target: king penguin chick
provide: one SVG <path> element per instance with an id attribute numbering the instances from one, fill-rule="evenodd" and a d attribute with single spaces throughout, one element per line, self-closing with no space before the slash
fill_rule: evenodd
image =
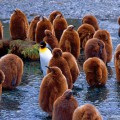
<path id="1" fill-rule="evenodd" d="M 14 54 L 7 54 L 3 56 L 0 58 L 0 70 L 2 70 L 5 76 L 5 79 L 2 85 L 3 88 L 6 89 L 10 89 L 8 90 L 14 89 L 21 83 L 23 72 L 24 64 L 21 58 L 18 56 Z"/>
<path id="2" fill-rule="evenodd" d="M 28 38 L 31 40 L 35 41 L 35 31 L 37 24 L 40 20 L 40 16 L 35 16 L 31 22 L 29 26 L 28 33 Z"/>
<path id="3" fill-rule="evenodd" d="M 29 25 L 28 20 L 26 16 L 21 10 L 17 9 L 15 10 L 14 11 L 12 15 L 11 15 L 9 28 L 10 32 L 10 37 L 11 35 L 12 40 L 17 40 L 18 39 L 25 40 L 27 38 Z"/>
<path id="4" fill-rule="evenodd" d="M 47 42 L 51 48 L 52 49 L 59 47 L 58 46 L 58 41 L 56 37 L 54 36 L 50 30 L 45 30 L 45 38 L 44 36 L 43 41 Z"/>
<path id="5" fill-rule="evenodd" d="M 72 120 L 73 113 L 76 108 L 78 107 L 78 103 L 76 99 L 74 98 L 72 94 L 72 90 L 70 89 L 66 90 L 63 94 L 63 95 L 56 99 L 55 103 L 54 101 L 53 109 L 53 113 L 52 120 Z"/>
<path id="6" fill-rule="evenodd" d="M 84 51 L 86 60 L 87 59 L 91 57 L 97 57 L 104 61 L 105 65 L 107 60 L 107 55 L 104 42 L 103 41 L 96 38 L 91 38 L 93 39 L 88 40 L 85 46 L 85 50 Z"/>
<path id="7" fill-rule="evenodd" d="M 115 49 L 114 59 L 114 63 L 116 74 L 116 78 L 119 83 L 120 81 L 120 44 L 118 44 L 116 50 Z"/>
<path id="8" fill-rule="evenodd" d="M 101 115 L 97 109 L 96 107 L 91 104 L 86 104 L 84 105 L 83 105 L 75 109 L 75 111 L 74 111 L 72 120 L 103 120 Z"/>
<path id="9" fill-rule="evenodd" d="M 40 67 L 42 71 L 44 76 L 46 75 L 46 71 L 48 69 L 44 66 L 48 66 L 49 62 L 52 57 L 52 53 L 50 49 L 50 48 L 47 47 L 45 42 L 43 41 L 41 41 L 40 44 L 39 54 L 40 56 L 40 66 L 42 67 Z"/>
<path id="10" fill-rule="evenodd" d="M 88 15 L 84 16 L 82 20 L 82 24 L 86 23 L 91 25 L 95 28 L 96 32 L 99 28 L 98 22 L 96 17 L 92 15 Z"/>
<path id="11" fill-rule="evenodd" d="M 117 21 L 119 26 L 118 33 L 119 38 L 120 36 L 120 17 L 118 17 L 118 21 Z"/>
<path id="12" fill-rule="evenodd" d="M 80 40 L 78 32 L 74 30 L 74 26 L 73 25 L 69 25 L 66 30 L 65 29 L 61 37 L 59 44 L 59 46 L 63 52 L 69 52 L 73 54 L 76 59 L 78 59 L 78 58 L 80 54 Z"/>
<path id="13" fill-rule="evenodd" d="M 61 70 L 57 67 L 53 66 L 54 67 L 47 67 L 50 71 L 50 73 L 49 73 L 44 77 L 40 86 L 39 98 L 39 102 L 40 106 L 44 111 L 49 113 L 49 115 L 52 115 L 53 108 L 53 104 L 55 100 L 63 94 L 68 88 L 67 82 L 65 76 L 63 75 Z"/>
<path id="14" fill-rule="evenodd" d="M 69 52 L 63 52 L 62 56 L 64 57 L 64 60 L 65 58 L 69 66 L 72 77 L 72 81 L 73 83 L 77 80 L 78 76 L 80 73 L 80 71 L 76 60 L 74 56 Z"/>
<path id="15" fill-rule="evenodd" d="M 36 43 L 40 43 L 43 39 L 45 36 L 45 32 L 44 32 L 46 29 L 49 30 L 54 34 L 54 30 L 51 22 L 45 17 L 41 16 L 42 18 L 37 24 L 35 32 L 35 39 Z"/>
<path id="16" fill-rule="evenodd" d="M 105 47 L 107 55 L 107 63 L 111 61 L 112 57 L 112 49 L 113 51 L 112 40 L 110 34 L 107 30 L 97 30 L 94 35 L 93 38 L 97 38 L 101 40 L 105 43 Z"/>
<path id="17" fill-rule="evenodd" d="M 1 20 L 0 22 L 0 40 L 4 39 L 3 38 L 3 26 Z"/>
<path id="18" fill-rule="evenodd" d="M 108 74 L 106 65 L 105 64 L 101 59 L 96 57 L 91 57 L 93 58 L 89 58 L 85 61 L 83 65 L 83 69 L 86 75 L 86 79 L 88 83 L 91 87 L 95 87 L 104 86 L 105 85 L 108 78 Z"/>
<path id="19" fill-rule="evenodd" d="M 4 82 L 5 78 L 5 76 L 2 70 L 0 70 L 0 99 L 1 101 L 2 89 L 2 83 Z"/>
<path id="20" fill-rule="evenodd" d="M 52 12 L 51 12 L 49 16 L 49 20 L 53 25 L 53 21 L 58 14 L 59 14 L 63 15 L 62 14 L 60 11 L 56 10 Z"/>
<path id="21" fill-rule="evenodd" d="M 63 31 L 67 28 L 68 24 L 65 18 L 60 14 L 58 14 L 54 20 L 53 22 L 53 26 L 56 38 L 58 39 L 58 43 L 59 42 L 62 35 Z"/>
<path id="22" fill-rule="evenodd" d="M 83 24 L 77 29 L 78 35 L 79 33 L 80 41 L 81 49 L 83 49 L 84 50 L 86 43 L 89 39 L 93 38 L 93 36 L 95 32 L 95 30 L 93 26 L 89 24 Z"/>
<path id="23" fill-rule="evenodd" d="M 59 48 L 54 48 L 52 52 L 53 56 L 50 61 L 49 64 L 50 67 L 55 66 L 59 67 L 66 78 L 67 80 L 69 90 L 70 88 L 71 90 L 73 86 L 71 73 L 70 70 L 70 69 L 67 62 L 63 57 L 62 54 L 62 50 Z M 49 70 L 48 69 L 47 73 L 51 72 Z"/>

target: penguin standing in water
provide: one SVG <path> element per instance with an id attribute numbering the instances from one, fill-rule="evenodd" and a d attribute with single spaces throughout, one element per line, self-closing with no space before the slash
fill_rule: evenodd
<path id="1" fill-rule="evenodd" d="M 46 74 L 46 69 L 48 69 L 44 66 L 48 66 L 50 60 L 52 56 L 52 51 L 48 45 L 47 47 L 47 44 L 43 41 L 41 41 L 40 44 L 39 54 L 40 56 L 40 69 L 42 70 L 44 77 Z"/>

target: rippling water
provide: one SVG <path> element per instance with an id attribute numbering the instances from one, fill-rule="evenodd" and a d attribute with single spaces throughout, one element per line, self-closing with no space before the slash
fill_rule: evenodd
<path id="1" fill-rule="evenodd" d="M 51 118 L 49 118 L 47 113 L 43 112 L 39 106 L 38 102 L 39 88 L 43 77 L 40 70 L 40 66 L 39 61 L 35 61 L 37 62 L 24 62 L 25 66 L 24 67 L 24 72 L 22 80 L 22 83 L 15 90 L 9 91 L 3 91 L 2 97 L 2 101 L 0 103 L 0 119 L 3 120 L 51 120 Z M 90 103 L 96 106 L 101 113 L 103 117 L 104 120 L 120 120 L 120 86 L 117 82 L 116 78 L 114 65 L 113 62 L 113 58 L 112 60 L 108 65 L 108 69 L 109 75 L 106 87 L 100 88 L 90 89 L 85 79 L 85 75 L 82 69 L 82 63 L 80 66 L 81 71 L 80 75 L 78 79 L 74 85 L 73 92 L 74 92 L 74 96 L 78 101 L 80 106 L 86 103 Z M 113 54 L 114 56 L 114 51 L 118 43 L 120 43 L 120 39 L 118 36 L 118 27 L 116 20 L 99 20 L 98 18 L 101 29 L 105 29 L 109 31 L 111 34 L 112 39 L 113 43 Z M 80 20 L 68 20 L 69 24 L 73 24 L 76 25 L 76 29 L 80 24 Z M 8 25 L 5 24 L 5 37 L 8 38 Z"/>

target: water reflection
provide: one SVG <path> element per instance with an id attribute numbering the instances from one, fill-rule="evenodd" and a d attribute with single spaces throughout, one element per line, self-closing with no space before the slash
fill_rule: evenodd
<path id="1" fill-rule="evenodd" d="M 87 93 L 85 95 L 85 101 L 95 102 L 96 103 L 97 102 L 98 103 L 102 102 L 107 99 L 108 94 L 109 90 L 105 87 L 97 88 L 90 88 L 89 86 Z"/>
<path id="2" fill-rule="evenodd" d="M 5 110 L 20 110 L 20 101 L 19 101 L 22 97 L 22 91 L 20 91 L 17 89 L 11 91 L 3 90 L 2 98 L 0 102 L 0 109 Z"/>

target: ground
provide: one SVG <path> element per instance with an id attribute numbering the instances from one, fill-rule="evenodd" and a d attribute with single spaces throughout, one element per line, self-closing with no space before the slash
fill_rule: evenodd
<path id="1" fill-rule="evenodd" d="M 120 0 L 10 0 L 8 3 L 8 0 L 0 0 L 0 18 L 2 19 L 8 19 L 9 21 L 10 16 L 12 13 L 14 9 L 18 8 L 22 10 L 27 16 L 29 20 L 33 18 L 33 16 L 38 15 L 38 14 L 43 15 L 48 17 L 51 11 L 52 12 L 54 10 L 58 10 L 62 12 L 66 18 L 72 18 L 79 19 L 83 17 L 84 15 L 88 14 L 92 14 L 96 16 L 97 18 L 102 19 L 117 19 L 120 13 Z M 6 20 L 4 21 L 7 22 Z"/>

